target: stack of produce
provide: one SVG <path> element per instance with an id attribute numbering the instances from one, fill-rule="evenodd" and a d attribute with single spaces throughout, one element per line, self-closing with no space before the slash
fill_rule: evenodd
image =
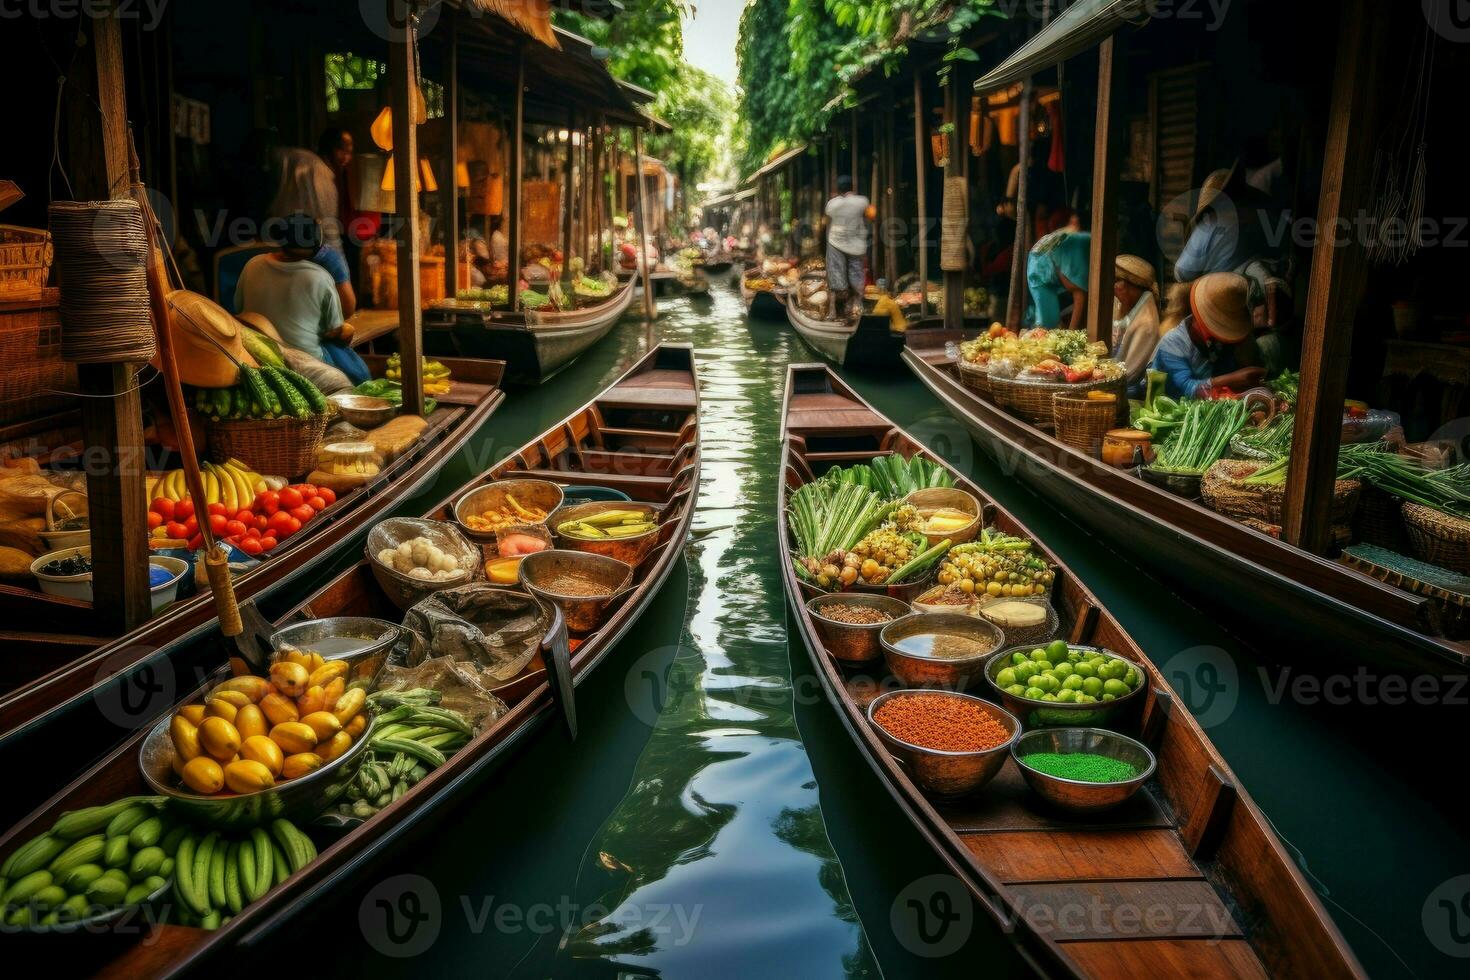
<path id="1" fill-rule="evenodd" d="M 230 833 L 206 830 L 183 830 L 176 844 L 173 880 L 179 923 L 207 929 L 216 929 L 315 859 L 318 850 L 310 837 L 288 820 L 276 819 L 266 828 L 258 827 L 246 832 Z"/>
<path id="2" fill-rule="evenodd" d="M 509 288 L 507 284 L 501 283 L 482 288 L 469 288 L 457 290 L 456 299 L 463 302 L 488 305 L 495 307 L 504 307 L 509 305 Z"/>
<path id="3" fill-rule="evenodd" d="M 385 379 L 372 379 L 358 385 L 353 389 L 354 393 L 385 399 L 400 408 L 403 403 L 402 382 Z M 424 400 L 424 412 L 431 415 L 437 406 L 437 402 L 434 398 L 426 396 Z"/>
<path id="4" fill-rule="evenodd" d="M 211 501 L 206 507 L 206 518 L 215 537 L 251 556 L 268 553 L 281 541 L 294 535 L 336 500 L 335 492 L 329 488 L 308 484 L 282 486 L 279 491 L 267 489 L 254 494 L 242 503 L 240 499 Z M 191 497 L 185 495 L 179 500 L 164 495 L 153 500 L 147 518 L 151 536 L 155 542 L 181 542 L 192 551 L 203 547 L 198 514 Z"/>
<path id="5" fill-rule="evenodd" d="M 1181 425 L 1158 447 L 1151 469 L 1165 473 L 1196 476 L 1202 475 L 1213 464 L 1224 456 L 1231 440 L 1245 425 L 1248 414 L 1247 404 L 1238 398 L 1212 401 L 1192 401 L 1185 403 L 1185 416 Z"/>
<path id="6" fill-rule="evenodd" d="M 458 712 L 439 707 L 440 693 L 429 688 L 399 692 L 378 692 L 369 697 L 371 710 L 382 712 L 370 744 L 370 754 L 346 792 L 347 801 L 338 805 L 337 812 L 342 816 L 366 819 L 399 798 L 466 744 L 474 735 L 473 726 Z"/>
<path id="7" fill-rule="evenodd" d="M 1033 542 L 986 528 L 975 541 L 952 548 L 939 570 L 938 581 L 967 595 L 987 596 L 991 598 L 1046 596 L 1055 579 L 1055 570 L 1045 559 L 1033 553 Z"/>
<path id="8" fill-rule="evenodd" d="M 1184 424 L 1187 414 L 1187 402 L 1182 403 L 1163 395 L 1159 395 L 1139 407 L 1132 410 L 1130 421 L 1132 427 L 1147 433 L 1151 436 L 1154 443 L 1162 442 L 1171 434 Z"/>
<path id="9" fill-rule="evenodd" d="M 213 421 L 265 420 L 286 417 L 304 419 L 329 413 L 329 405 L 324 395 L 310 380 L 284 366 L 262 364 L 260 368 L 240 367 L 238 384 L 228 388 L 196 389 L 194 407 L 200 415 Z"/>
<path id="10" fill-rule="evenodd" d="M 243 462 L 232 458 L 222 465 L 204 461 L 200 466 L 207 503 L 221 503 L 233 509 L 248 505 L 260 491 L 284 489 L 288 481 L 283 477 L 262 475 L 253 471 Z M 155 480 L 150 479 L 150 494 L 155 497 L 177 502 L 189 496 L 183 469 L 167 471 Z"/>
<path id="11" fill-rule="evenodd" d="M 1142 682 L 1141 671 L 1126 660 L 1093 650 L 1072 649 L 1064 640 L 1055 640 L 1048 647 L 1013 653 L 1011 665 L 1001 669 L 994 675 L 994 683 L 1009 694 L 1034 701 L 1086 704 L 1114 701 L 1135 691 Z"/>
<path id="12" fill-rule="evenodd" d="M 580 540 L 594 540 L 635 537 L 656 529 L 657 521 L 650 513 L 636 510 L 611 510 L 589 516 L 582 519 L 563 522 L 555 530 L 559 536 Z"/>
<path id="13" fill-rule="evenodd" d="M 1117 380 L 1123 376 L 1123 366 L 1110 357 L 1105 344 L 1088 342 L 1084 331 L 1032 329 L 1017 336 L 995 324 L 985 336 L 961 345 L 962 356 L 971 363 L 987 365 L 990 373 L 998 378 L 1076 383 Z"/>
<path id="14" fill-rule="evenodd" d="M 847 468 L 835 467 L 826 474 L 827 479 L 839 482 L 853 483 L 875 490 L 886 499 L 898 499 L 922 489 L 954 487 L 953 479 L 944 467 L 918 455 L 906 460 L 900 455 L 891 454 L 877 457 L 867 464 L 857 464 Z"/>
<path id="15" fill-rule="evenodd" d="M 451 370 L 439 361 L 423 358 L 422 371 L 423 392 L 427 395 L 446 395 L 452 390 Z M 400 354 L 396 352 L 389 356 L 385 371 L 385 380 L 402 383 L 402 366 Z"/>

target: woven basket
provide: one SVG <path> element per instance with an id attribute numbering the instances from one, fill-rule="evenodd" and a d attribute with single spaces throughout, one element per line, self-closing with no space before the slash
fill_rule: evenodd
<path id="1" fill-rule="evenodd" d="M 1392 552 L 1408 552 L 1409 546 L 1403 515 L 1403 500 L 1382 490 L 1370 483 L 1365 483 L 1360 494 L 1359 506 L 1354 516 L 1354 541 L 1378 546 Z"/>
<path id="2" fill-rule="evenodd" d="M 1244 525 L 1278 540 L 1282 539 L 1282 529 L 1280 525 L 1252 518 L 1246 518 L 1239 522 Z M 1348 546 L 1351 541 L 1351 528 L 1345 525 L 1333 524 L 1330 529 L 1332 538 L 1331 544 L 1336 548 L 1342 548 Z"/>
<path id="3" fill-rule="evenodd" d="M 1116 426 L 1127 422 L 1126 379 L 1075 383 L 1000 378 L 993 375 L 989 378 L 993 400 L 996 404 L 1040 428 L 1051 428 L 1053 421 L 1053 395 L 1060 393 L 1085 396 L 1088 391 L 1108 391 L 1115 395 Z"/>
<path id="4" fill-rule="evenodd" d="M 1252 486 L 1241 482 L 1262 467 L 1260 463 L 1236 460 L 1218 460 L 1206 473 L 1201 483 L 1201 495 L 1205 504 L 1218 513 L 1240 520 L 1252 519 L 1272 525 L 1281 524 L 1285 486 Z M 1335 483 L 1332 516 L 1333 525 L 1349 525 L 1357 505 L 1362 484 L 1355 480 L 1340 480 Z"/>
<path id="5" fill-rule="evenodd" d="M 47 280 L 53 257 L 51 234 L 47 230 L 0 224 L 0 299 L 34 299 L 39 295 Z"/>
<path id="6" fill-rule="evenodd" d="M 1103 436 L 1115 427 L 1117 415 L 1117 401 L 1091 398 L 1067 392 L 1058 392 L 1053 395 L 1053 419 L 1057 439 L 1091 458 L 1099 458 Z"/>
<path id="7" fill-rule="evenodd" d="M 327 415 L 316 415 L 306 419 L 286 418 L 256 420 L 205 422 L 209 457 L 216 462 L 223 463 L 233 458 L 243 462 L 256 472 L 293 478 L 308 473 L 316 463 L 328 419 Z"/>
<path id="8" fill-rule="evenodd" d="M 1421 561 L 1460 573 L 1470 573 L 1470 521 L 1423 505 L 1405 502 L 1401 509 L 1413 556 Z"/>
<path id="9" fill-rule="evenodd" d="M 961 356 L 957 363 L 957 368 L 962 385 L 988 401 L 992 398 L 992 391 L 990 383 L 990 377 L 986 366 L 972 363 Z"/>
<path id="10" fill-rule="evenodd" d="M 0 375 L 0 419 L 12 423 L 73 408 L 78 383 L 76 367 L 61 358 L 61 330 L 58 307 L 59 291 L 49 287 L 26 301 L 0 300 L 0 362 L 7 367 Z"/>
<path id="11" fill-rule="evenodd" d="M 962 177 L 950 177 L 945 179 L 943 187 L 943 207 L 941 224 L 940 263 L 941 270 L 947 272 L 964 272 L 968 266 L 967 246 L 967 225 L 969 210 L 966 178 Z"/>

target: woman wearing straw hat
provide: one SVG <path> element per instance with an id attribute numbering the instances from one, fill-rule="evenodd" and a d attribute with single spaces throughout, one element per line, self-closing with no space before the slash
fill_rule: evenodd
<path id="1" fill-rule="evenodd" d="M 1248 303 L 1249 285 L 1244 277 L 1234 273 L 1211 273 L 1195 281 L 1190 290 L 1190 313 L 1159 342 L 1150 367 L 1167 375 L 1166 391 L 1171 397 L 1208 398 L 1225 391 L 1241 391 L 1258 384 L 1266 372 L 1260 367 L 1237 368 L 1236 349 L 1251 338 L 1254 326 Z"/>
<path id="2" fill-rule="evenodd" d="M 1159 292 L 1153 267 L 1146 260 L 1134 255 L 1118 255 L 1115 261 L 1115 278 L 1113 288 L 1115 299 L 1115 311 L 1123 314 L 1112 323 L 1115 342 L 1113 357 L 1124 365 L 1129 396 L 1142 397 L 1145 388 L 1147 370 L 1160 339 Z"/>

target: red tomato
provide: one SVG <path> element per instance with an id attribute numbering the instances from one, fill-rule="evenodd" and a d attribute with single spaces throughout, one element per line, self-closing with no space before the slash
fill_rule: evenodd
<path id="1" fill-rule="evenodd" d="M 190 532 L 186 526 L 176 521 L 167 522 L 166 529 L 169 538 L 177 540 L 182 540 L 190 537 Z"/>
<path id="2" fill-rule="evenodd" d="M 304 483 L 295 485 L 296 489 L 301 492 L 304 498 L 316 495 L 317 489 L 315 485 L 307 484 Z"/>
<path id="3" fill-rule="evenodd" d="M 225 529 L 228 534 L 233 537 L 239 537 L 244 535 L 247 529 L 245 524 L 237 520 L 231 520 L 226 523 Z"/>
<path id="4" fill-rule="evenodd" d="M 293 519 L 289 513 L 285 511 L 277 511 L 268 519 L 268 527 L 275 530 L 288 529 Z"/>
<path id="5" fill-rule="evenodd" d="M 291 517 L 302 523 L 308 522 L 315 516 L 316 511 L 304 503 L 290 509 L 289 513 Z"/>
<path id="6" fill-rule="evenodd" d="M 254 522 L 255 518 L 254 512 L 247 508 L 242 508 L 233 515 L 233 519 L 240 521 L 248 525 Z"/>
<path id="7" fill-rule="evenodd" d="M 261 531 L 253 525 L 247 525 L 243 537 L 245 539 L 258 539 L 261 535 Z"/>
<path id="8" fill-rule="evenodd" d="M 317 495 L 323 499 L 328 506 L 336 501 L 336 496 L 334 491 L 328 487 L 318 487 L 318 491 Z"/>
<path id="9" fill-rule="evenodd" d="M 320 495 L 310 497 L 305 504 L 315 512 L 319 512 L 323 510 L 327 507 L 327 502 Z"/>
<path id="10" fill-rule="evenodd" d="M 261 553 L 263 549 L 261 543 L 258 539 L 247 538 L 240 542 L 239 547 L 245 554 L 253 556 Z"/>
<path id="11" fill-rule="evenodd" d="M 301 491 L 295 487 L 285 487 L 279 494 L 279 500 L 281 507 L 288 510 L 303 505 L 304 499 Z"/>
<path id="12" fill-rule="evenodd" d="M 210 528 L 213 534 L 217 536 L 225 535 L 227 529 L 228 519 L 222 514 L 211 514 L 208 519 Z"/>
<path id="13" fill-rule="evenodd" d="M 265 532 L 270 525 L 268 516 L 262 514 L 255 517 L 251 523 L 260 531 Z"/>
<path id="14" fill-rule="evenodd" d="M 263 514 L 270 515 L 276 513 L 280 507 L 280 499 L 279 494 L 273 491 L 263 491 L 256 497 L 256 506 Z"/>
<path id="15" fill-rule="evenodd" d="M 199 533 L 199 524 L 195 517 L 191 516 L 183 523 L 188 535 L 193 536 Z"/>
<path id="16" fill-rule="evenodd" d="M 197 551 L 203 548 L 203 541 L 200 535 L 195 534 L 188 541 L 187 548 L 192 551 Z"/>
<path id="17" fill-rule="evenodd" d="M 185 521 L 192 517 L 194 513 L 194 506 L 191 499 L 187 498 L 174 503 L 174 518 L 181 521 Z"/>
<path id="18" fill-rule="evenodd" d="M 266 534 L 259 539 L 262 551 L 269 551 L 277 546 L 277 538 Z"/>
<path id="19" fill-rule="evenodd" d="M 154 500 L 150 506 L 151 511 L 160 515 L 165 522 L 171 521 L 174 517 L 175 506 L 175 502 L 167 498 L 160 497 Z"/>
<path id="20" fill-rule="evenodd" d="M 225 516 L 228 513 L 224 504 L 216 502 L 207 505 L 207 513 L 212 516 L 217 515 Z"/>
<path id="21" fill-rule="evenodd" d="M 147 525 L 150 530 L 161 526 L 164 522 L 162 516 L 156 512 L 150 510 L 147 515 Z"/>

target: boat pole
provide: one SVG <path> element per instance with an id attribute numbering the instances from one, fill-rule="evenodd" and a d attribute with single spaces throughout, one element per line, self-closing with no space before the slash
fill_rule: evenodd
<path id="1" fill-rule="evenodd" d="M 633 130 L 635 155 L 635 184 L 637 191 L 636 229 L 639 264 L 642 270 L 644 318 L 651 323 L 657 316 L 651 282 L 651 270 L 646 251 L 646 191 L 643 176 L 642 126 L 635 126 Z"/>
<path id="2" fill-rule="evenodd" d="M 1016 224 L 1007 300 L 1007 326 L 1013 330 L 1019 330 L 1024 316 L 1026 293 L 1026 264 L 1031 245 L 1029 223 L 1029 186 L 1028 174 L 1031 163 L 1031 110 L 1033 83 L 1029 76 L 1023 84 L 1019 114 L 1018 165 L 1017 195 L 1014 203 Z"/>
<path id="3" fill-rule="evenodd" d="M 563 274 L 565 275 L 574 251 L 574 223 L 573 216 L 576 197 L 575 193 L 574 176 L 576 171 L 574 135 L 576 131 L 574 110 L 569 108 L 567 113 L 566 128 L 567 138 L 565 150 L 565 208 L 562 231 L 565 247 L 563 258 Z"/>
<path id="4" fill-rule="evenodd" d="M 403 406 L 406 412 L 420 416 L 424 414 L 422 371 L 421 293 L 420 286 L 418 150 L 414 115 L 417 92 L 417 74 L 415 33 L 417 15 L 410 10 L 406 19 L 398 24 L 397 0 L 387 0 L 390 33 L 389 84 L 391 96 L 396 229 L 397 293 L 399 319 L 397 338 L 401 357 Z M 447 178 L 451 184 L 455 180 L 451 173 Z"/>
<path id="5" fill-rule="evenodd" d="M 915 70 L 913 80 L 913 102 L 916 175 L 917 215 L 917 261 L 920 297 L 919 312 L 921 321 L 928 316 L 928 282 L 927 173 L 925 138 L 924 103 L 921 71 Z"/>
<path id="6" fill-rule="evenodd" d="M 1126 57 L 1120 46 L 1119 35 L 1115 34 L 1100 42 L 1094 141 L 1094 162 L 1088 292 L 1086 327 L 1090 340 L 1112 347 L 1113 303 L 1111 299 L 1117 250 L 1119 171 L 1122 165 L 1122 113 L 1120 103 L 1124 89 L 1121 76 Z"/>

